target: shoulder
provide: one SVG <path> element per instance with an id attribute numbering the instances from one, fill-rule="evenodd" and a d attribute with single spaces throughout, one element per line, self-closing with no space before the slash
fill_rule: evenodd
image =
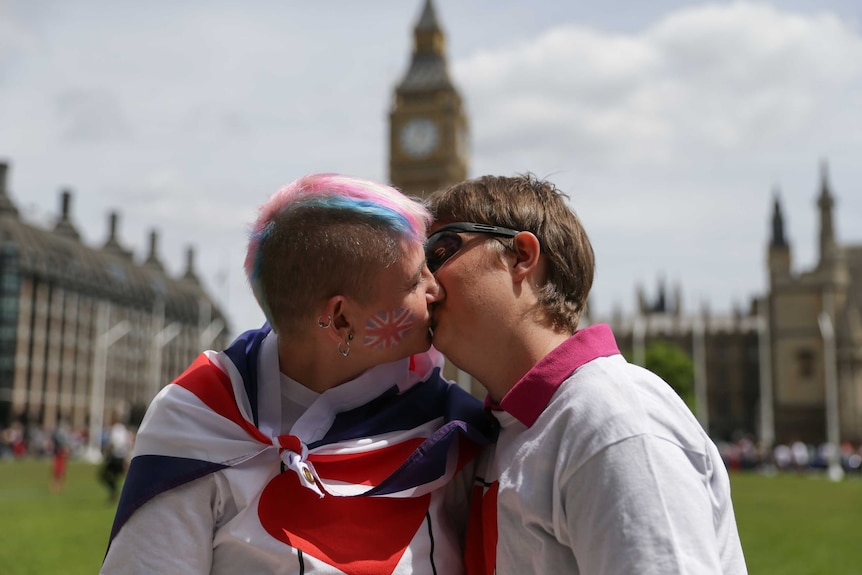
<path id="1" fill-rule="evenodd" d="M 629 363 L 619 354 L 593 360 L 575 371 L 561 386 L 535 425 L 545 427 L 550 434 L 558 436 L 560 441 L 587 457 L 608 445 L 641 435 L 652 436 L 669 441 L 685 449 L 703 452 L 707 449 L 709 439 L 689 409 L 669 385 L 652 372 Z"/>

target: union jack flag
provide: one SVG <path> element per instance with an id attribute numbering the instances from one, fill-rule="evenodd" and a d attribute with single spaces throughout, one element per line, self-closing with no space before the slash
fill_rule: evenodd
<path id="1" fill-rule="evenodd" d="M 263 465 L 256 501 L 242 513 L 235 532 L 267 546 L 300 563 L 314 561 L 315 572 L 357 575 L 418 572 L 409 567 L 416 558 L 405 552 L 417 537 L 429 537 L 422 525 L 435 513 L 430 498 L 476 455 L 478 448 L 493 441 L 494 429 L 478 401 L 440 377 L 441 356 L 434 350 L 369 370 L 361 377 L 379 391 L 346 410 L 334 413 L 327 424 L 321 410 L 333 399 L 315 402 L 306 413 L 309 426 L 295 425 L 290 434 L 271 436 L 259 422 L 259 411 L 267 405 L 270 379 L 278 383 L 278 368 L 264 362 L 270 330 L 266 327 L 242 334 L 225 352 L 204 352 L 185 373 L 158 394 L 142 423 L 112 530 L 111 541 L 120 535 L 129 518 L 157 495 L 211 473 L 258 461 Z M 279 473 L 278 466 L 283 461 L 293 472 Z M 245 488 L 257 480 L 242 476 Z M 433 556 L 435 547 L 432 540 L 427 546 Z"/>
<path id="2" fill-rule="evenodd" d="M 372 317 L 368 322 L 367 334 L 364 339 L 365 345 L 377 349 L 390 348 L 399 343 L 413 326 L 413 313 L 404 307 L 391 311 L 381 312 Z"/>

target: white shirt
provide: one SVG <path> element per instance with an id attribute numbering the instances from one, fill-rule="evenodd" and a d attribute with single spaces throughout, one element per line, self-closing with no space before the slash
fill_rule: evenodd
<path id="1" fill-rule="evenodd" d="M 630 364 L 618 353 L 608 326 L 594 326 L 578 332 L 526 375 L 500 403 L 504 411 L 493 412 L 501 424 L 500 436 L 483 481 L 497 488 L 497 513 L 496 574 L 501 575 L 548 574 L 739 575 L 747 573 L 734 516 L 727 472 L 713 443 L 675 392 L 655 374 Z"/>

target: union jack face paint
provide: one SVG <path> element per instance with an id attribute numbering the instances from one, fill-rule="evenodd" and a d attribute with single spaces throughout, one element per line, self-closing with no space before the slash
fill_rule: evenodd
<path id="1" fill-rule="evenodd" d="M 366 321 L 367 330 L 363 341 L 364 345 L 377 349 L 388 349 L 398 345 L 412 328 L 414 321 L 414 313 L 406 308 L 400 307 L 394 310 L 379 312 Z"/>

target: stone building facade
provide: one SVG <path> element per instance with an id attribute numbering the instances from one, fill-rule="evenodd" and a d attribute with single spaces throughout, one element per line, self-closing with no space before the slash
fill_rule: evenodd
<path id="1" fill-rule="evenodd" d="M 746 434 L 765 446 L 800 441 L 811 444 L 848 442 L 862 444 L 862 245 L 840 245 L 836 236 L 833 213 L 835 202 L 825 162 L 821 168 L 820 188 L 815 198 L 819 225 L 819 258 L 812 269 L 793 270 L 792 251 L 785 229 L 782 205 L 778 194 L 774 197 L 766 261 L 769 275 L 768 293 L 752 299 L 750 309 L 719 317 L 706 312 L 686 315 L 680 310 L 678 295 L 675 304 L 668 302 L 663 289 L 652 305 L 639 296 L 639 312 L 629 319 L 617 315 L 609 320 L 622 348 L 637 356 L 636 350 L 660 339 L 677 345 L 693 358 L 699 418 L 714 439 L 731 440 Z"/>
<path id="2" fill-rule="evenodd" d="M 796 271 L 792 263 L 792 249 L 785 232 L 782 207 L 777 194 L 773 206 L 772 227 L 767 256 L 769 276 L 768 310 L 770 339 L 775 438 L 782 442 L 795 439 L 809 442 L 822 441 L 825 436 L 834 442 L 843 440 L 862 443 L 862 245 L 839 244 L 834 223 L 835 200 L 825 162 L 821 169 L 820 187 L 816 202 L 819 225 L 818 260 L 812 269 Z"/>
<path id="3" fill-rule="evenodd" d="M 630 316 L 616 314 L 611 318 L 590 318 L 597 322 L 607 323 L 611 326 L 621 351 L 634 363 L 644 366 L 645 350 L 655 342 L 668 342 L 681 350 L 692 360 L 694 371 L 695 411 L 702 425 L 714 439 L 730 441 L 743 436 L 754 438 L 761 435 L 759 399 L 761 395 L 761 354 L 764 341 L 763 320 L 760 310 L 762 303 L 755 299 L 748 310 L 736 310 L 728 314 L 713 314 L 706 308 L 695 314 L 683 313 L 678 294 L 673 303 L 667 300 L 664 286 L 660 285 L 655 301 L 649 303 L 640 292 L 637 314 Z"/>
<path id="4" fill-rule="evenodd" d="M 194 251 L 188 248 L 185 274 L 171 278 L 158 258 L 156 231 L 151 233 L 148 255 L 140 262 L 120 243 L 117 213 L 110 214 L 107 239 L 102 246 L 85 246 L 74 224 L 71 207 L 73 196 L 69 190 L 61 193 L 61 211 L 52 230 L 24 221 L 7 188 L 9 164 L 0 162 L 0 429 L 16 421 L 52 429 L 62 423 L 76 429 L 86 428 L 95 434 L 113 418 L 142 412 L 158 390 L 180 374 L 202 349 L 225 346 L 228 329 L 225 317 L 208 294 L 194 271 Z"/>

